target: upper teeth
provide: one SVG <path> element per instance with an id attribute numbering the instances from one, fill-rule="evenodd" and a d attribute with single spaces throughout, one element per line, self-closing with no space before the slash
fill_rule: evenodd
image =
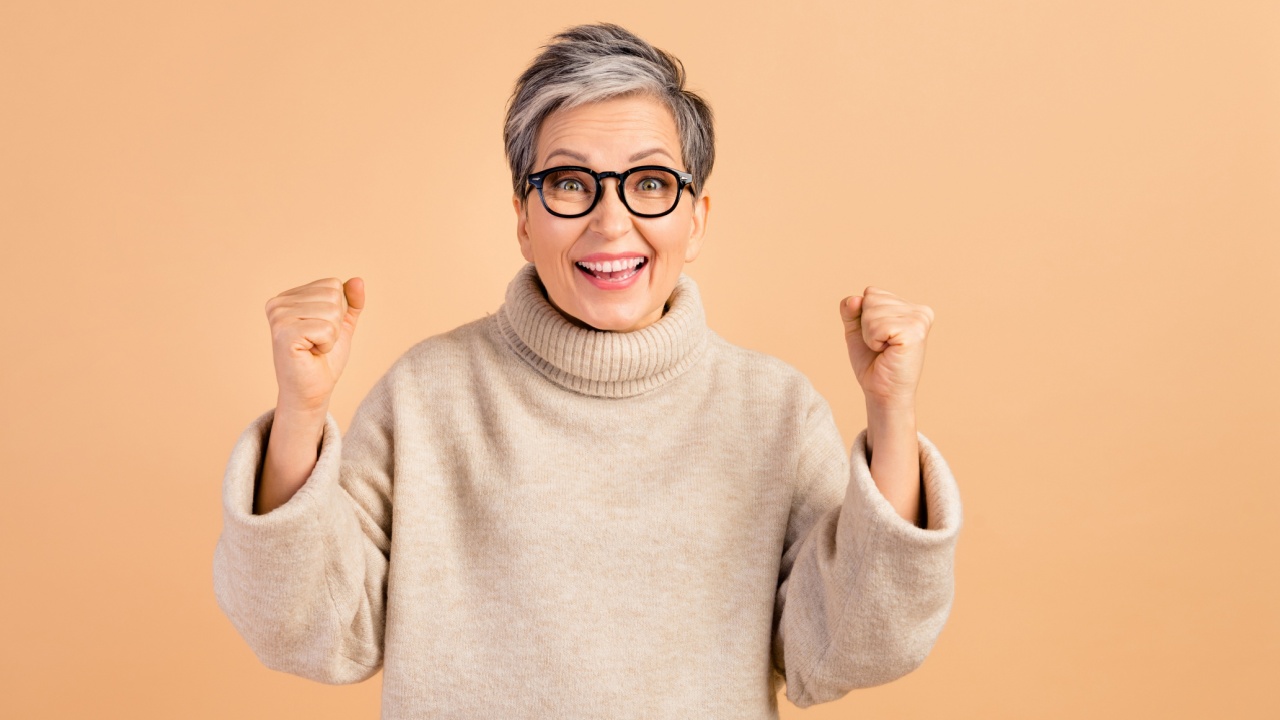
<path id="1" fill-rule="evenodd" d="M 609 262 L 585 262 L 579 261 L 577 264 L 595 272 L 616 272 L 636 267 L 645 259 L 642 257 L 631 257 L 621 260 L 617 260 Z"/>

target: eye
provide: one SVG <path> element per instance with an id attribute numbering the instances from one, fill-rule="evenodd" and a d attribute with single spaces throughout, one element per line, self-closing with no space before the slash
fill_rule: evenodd
<path id="1" fill-rule="evenodd" d="M 595 186 L 590 176 L 575 170 L 562 169 L 549 172 L 544 178 L 544 190 L 562 196 L 587 196 L 595 192 Z"/>
<path id="2" fill-rule="evenodd" d="M 660 190 L 666 185 L 661 178 L 651 176 L 641 179 L 637 184 L 637 189 L 644 192 L 652 192 Z"/>

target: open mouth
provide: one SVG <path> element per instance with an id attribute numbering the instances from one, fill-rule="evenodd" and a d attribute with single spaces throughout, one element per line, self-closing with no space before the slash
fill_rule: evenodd
<path id="1" fill-rule="evenodd" d="M 607 262 L 576 262 L 575 266 L 585 274 L 607 282 L 622 282 L 638 274 L 648 262 L 648 257 L 636 257 Z"/>

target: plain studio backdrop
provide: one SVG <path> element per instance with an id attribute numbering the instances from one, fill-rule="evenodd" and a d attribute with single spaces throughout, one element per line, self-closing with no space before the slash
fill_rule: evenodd
<path id="1" fill-rule="evenodd" d="M 1274 514 L 1280 503 L 1280 362 L 1280 6 L 1272 2 L 835 2 L 461 3 L 61 2 L 8 0 L 0 5 L 0 233 L 4 303 L 0 382 L 3 596 L 0 690 L 6 718 L 376 718 L 382 675 L 359 685 L 330 687 L 263 668 L 215 604 L 211 574 L 223 469 L 237 434 L 276 400 L 265 300 L 316 278 L 363 276 L 369 297 L 331 410 L 343 429 L 375 380 L 414 342 L 495 311 L 520 264 L 500 126 L 514 78 L 554 32 L 578 22 L 615 21 L 678 56 L 718 117 L 709 235 L 701 257 L 686 269 L 702 287 L 710 326 L 733 342 L 778 356 L 804 371 L 831 403 L 847 444 L 865 424 L 864 404 L 843 344 L 837 302 L 871 284 L 936 310 L 919 397 L 917 427 L 939 446 L 958 477 L 965 509 L 951 617 L 926 663 L 904 679 L 801 712 L 781 698 L 784 718 L 1280 717 L 1271 683 L 1280 675 L 1280 564 Z"/>

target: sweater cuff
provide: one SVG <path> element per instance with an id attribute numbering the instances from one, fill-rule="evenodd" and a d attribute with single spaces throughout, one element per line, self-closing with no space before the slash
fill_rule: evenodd
<path id="1" fill-rule="evenodd" d="M 339 428 L 333 416 L 327 412 L 316 465 L 307 479 L 289 500 L 267 513 L 259 515 L 253 512 L 255 493 L 258 484 L 275 411 L 274 407 L 255 419 L 242 433 L 233 447 L 227 466 L 223 486 L 224 525 L 231 534 L 251 544 L 308 523 L 323 509 L 325 495 L 338 480 L 341 454 Z"/>
<path id="2" fill-rule="evenodd" d="M 892 544 L 900 547 L 924 549 L 949 545 L 955 541 L 962 523 L 962 510 L 957 483 L 949 466 L 936 446 L 918 430 L 919 461 L 923 483 L 921 498 L 927 510 L 927 526 L 922 528 L 899 515 L 874 482 L 867 457 L 865 442 L 868 430 L 864 428 L 855 439 L 850 455 L 853 480 L 850 492 L 856 496 L 859 526 L 890 535 Z"/>

